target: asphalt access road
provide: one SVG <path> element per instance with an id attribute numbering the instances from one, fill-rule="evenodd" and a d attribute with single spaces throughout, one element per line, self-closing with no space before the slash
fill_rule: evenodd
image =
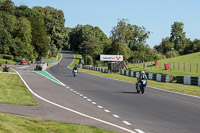
<path id="1" fill-rule="evenodd" d="M 50 73 L 65 84 L 69 86 L 78 92 L 86 96 L 113 113 L 109 115 L 114 114 L 118 115 L 120 120 L 125 120 L 131 124 L 130 127 L 134 129 L 136 128 L 140 129 L 146 133 L 200 133 L 200 98 L 197 98 L 164 91 L 147 87 L 144 94 L 137 94 L 135 88 L 135 84 L 110 79 L 89 74 L 81 72 L 79 72 L 77 77 L 72 77 L 72 70 L 66 67 L 71 63 L 74 58 L 74 55 L 69 53 L 62 53 L 63 57 L 59 65 L 49 68 L 48 71 Z M 98 108 L 97 106 L 93 108 Z"/>

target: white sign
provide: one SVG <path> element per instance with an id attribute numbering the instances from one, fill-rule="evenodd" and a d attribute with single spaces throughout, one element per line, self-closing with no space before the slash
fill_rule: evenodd
<path id="1" fill-rule="evenodd" d="M 103 61 L 123 61 L 123 55 L 100 55 L 100 60 Z"/>

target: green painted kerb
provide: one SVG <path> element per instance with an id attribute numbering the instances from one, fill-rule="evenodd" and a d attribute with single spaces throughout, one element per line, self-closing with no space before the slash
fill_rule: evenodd
<path id="1" fill-rule="evenodd" d="M 40 74 L 41 74 L 46 77 L 60 84 L 62 84 L 62 83 L 50 75 L 48 75 L 50 74 L 45 71 L 33 71 Z"/>

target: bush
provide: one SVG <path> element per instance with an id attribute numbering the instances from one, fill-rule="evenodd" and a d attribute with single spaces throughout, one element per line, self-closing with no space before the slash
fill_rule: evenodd
<path id="1" fill-rule="evenodd" d="M 10 55 L 8 55 L 4 54 L 3 57 L 3 59 L 12 60 L 14 59 L 14 56 Z"/>
<path id="2" fill-rule="evenodd" d="M 3 57 L 3 54 L 0 54 L 0 59 L 4 58 Z"/>
<path id="3" fill-rule="evenodd" d="M 21 62 L 23 58 L 22 56 L 15 56 L 15 59 L 13 59 L 17 62 Z"/>
<path id="4" fill-rule="evenodd" d="M 95 63 L 96 68 L 97 67 L 103 63 L 103 61 L 100 61 L 96 60 Z"/>
<path id="5" fill-rule="evenodd" d="M 180 56 L 178 51 L 174 51 L 176 50 L 172 51 L 168 51 L 166 54 L 167 59 L 168 58 Z"/>
<path id="6" fill-rule="evenodd" d="M 156 60 L 166 59 L 166 56 L 160 53 L 156 53 L 155 57 L 155 61 Z"/>
<path id="7" fill-rule="evenodd" d="M 85 64 L 86 62 L 86 65 L 93 65 L 93 61 L 92 57 L 88 55 L 88 57 L 87 55 L 84 59 Z M 87 63 L 86 61 L 87 58 Z"/>

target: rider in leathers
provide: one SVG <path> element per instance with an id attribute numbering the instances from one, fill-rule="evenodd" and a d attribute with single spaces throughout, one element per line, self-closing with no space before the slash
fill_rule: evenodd
<path id="1" fill-rule="evenodd" d="M 146 76 L 144 71 L 141 71 L 141 73 L 137 79 L 138 82 L 136 83 L 136 87 L 138 87 L 138 83 L 141 82 L 142 82 L 142 80 L 147 80 L 147 76 Z M 142 84 L 143 83 L 141 83 L 141 84 Z"/>

